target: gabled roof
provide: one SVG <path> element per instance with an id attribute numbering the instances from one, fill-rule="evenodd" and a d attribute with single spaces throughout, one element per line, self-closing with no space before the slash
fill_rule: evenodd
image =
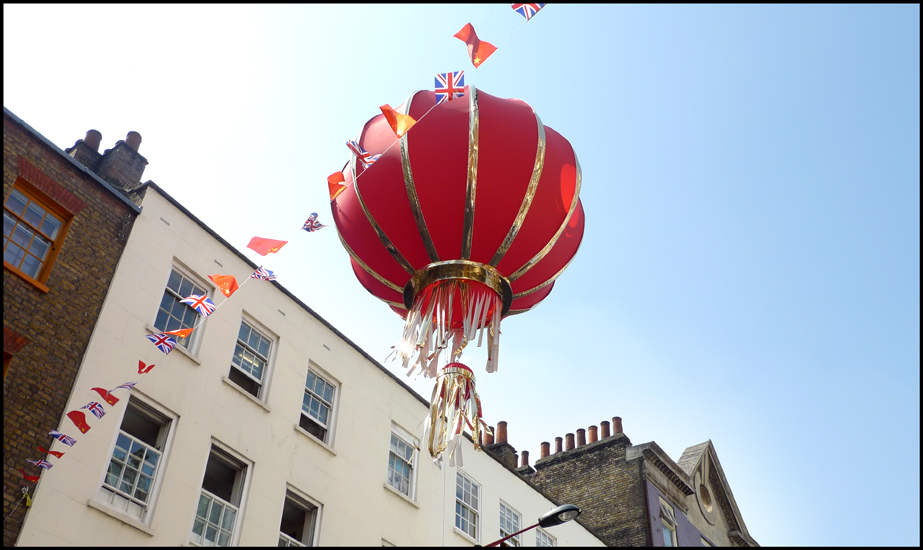
<path id="1" fill-rule="evenodd" d="M 714 493 L 721 510 L 729 527 L 729 537 L 736 543 L 751 546 L 759 546 L 749 534 L 733 495 L 711 440 L 686 448 L 677 463 L 691 483 L 697 470 L 701 467 L 707 470 L 707 480 Z"/>

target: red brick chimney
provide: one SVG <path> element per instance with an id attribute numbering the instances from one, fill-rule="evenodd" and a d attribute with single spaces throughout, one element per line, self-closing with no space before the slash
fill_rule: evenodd
<path id="1" fill-rule="evenodd" d="M 542 442 L 541 444 L 540 459 L 545 458 L 550 455 L 550 443 L 548 442 Z"/>
<path id="2" fill-rule="evenodd" d="M 571 450 L 575 448 L 575 442 L 574 435 L 573 433 L 569 433 L 565 435 L 566 441 L 566 445 L 565 450 Z"/>
<path id="3" fill-rule="evenodd" d="M 594 425 L 589 427 L 589 438 L 588 443 L 593 443 L 597 441 L 597 426 Z"/>
<path id="4" fill-rule="evenodd" d="M 562 444 L 563 440 L 564 439 L 559 436 L 555 438 L 555 452 L 556 454 L 562 452 Z"/>
<path id="5" fill-rule="evenodd" d="M 86 134 L 85 138 L 77 140 L 71 148 L 66 148 L 64 152 L 95 173 L 98 167 L 101 157 L 100 153 L 98 152 L 102 136 L 99 131 L 91 129 Z"/>
<path id="6" fill-rule="evenodd" d="M 586 445 L 586 430 L 582 428 L 577 429 L 577 438 L 576 447 L 578 448 Z"/>
<path id="7" fill-rule="evenodd" d="M 507 421 L 499 421 L 497 424 L 496 439 L 495 443 L 505 443 L 507 440 Z"/>
<path id="8" fill-rule="evenodd" d="M 529 466 L 529 452 L 525 450 L 521 452 L 521 465 L 522 467 L 527 466 Z"/>
<path id="9" fill-rule="evenodd" d="M 609 421 L 600 421 L 601 431 L 601 439 L 605 439 L 610 437 L 610 425 Z"/>

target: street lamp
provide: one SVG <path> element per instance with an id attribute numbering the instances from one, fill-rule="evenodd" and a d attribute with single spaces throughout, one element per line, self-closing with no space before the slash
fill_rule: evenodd
<path id="1" fill-rule="evenodd" d="M 562 524 L 572 520 L 578 516 L 582 511 L 576 506 L 571 504 L 565 504 L 553 509 L 541 516 L 536 524 L 532 525 L 489 544 L 485 547 L 495 547 L 507 540 L 524 532 L 539 526 L 546 528 Z"/>

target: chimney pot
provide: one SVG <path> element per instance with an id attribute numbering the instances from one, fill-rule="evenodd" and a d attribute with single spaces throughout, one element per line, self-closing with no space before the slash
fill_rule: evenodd
<path id="1" fill-rule="evenodd" d="M 589 427 L 589 438 L 588 443 L 593 443 L 597 441 L 598 439 L 597 426 L 594 425 Z"/>
<path id="2" fill-rule="evenodd" d="M 618 434 L 623 434 L 622 423 L 622 418 L 617 416 L 612 418 L 613 428 L 613 435 Z"/>
<path id="3" fill-rule="evenodd" d="M 586 445 L 586 430 L 581 428 L 582 429 L 577 429 L 577 440 L 576 445 L 578 448 Z"/>
<path id="4" fill-rule="evenodd" d="M 83 141 L 84 143 L 95 151 L 98 152 L 102 137 L 102 134 L 96 130 L 92 129 L 86 132 L 86 136 Z"/>
<path id="5" fill-rule="evenodd" d="M 525 450 L 521 452 L 521 466 L 526 467 L 524 466 L 529 466 L 529 452 Z"/>
<path id="6" fill-rule="evenodd" d="M 495 440 L 493 435 L 497 432 L 493 426 L 489 427 L 490 431 L 490 434 L 485 434 L 486 445 L 493 445 Z"/>
<path id="7" fill-rule="evenodd" d="M 563 451 L 562 446 L 563 439 L 559 436 L 555 438 L 555 453 L 559 453 Z"/>
<path id="8" fill-rule="evenodd" d="M 502 443 L 507 442 L 507 421 L 499 421 L 497 424 L 497 428 L 496 443 Z"/>
<path id="9" fill-rule="evenodd" d="M 575 440 L 574 435 L 573 433 L 569 433 L 565 435 L 566 439 L 566 445 L 565 449 L 569 451 L 575 448 Z"/>
<path id="10" fill-rule="evenodd" d="M 126 136 L 125 143 L 129 146 L 136 151 L 138 151 L 141 143 L 142 139 L 141 135 L 135 131 L 130 131 Z"/>
<path id="11" fill-rule="evenodd" d="M 610 437 L 610 423 L 611 422 L 607 421 L 600 422 L 601 430 L 601 439 L 605 439 Z"/>
<path id="12" fill-rule="evenodd" d="M 548 442 L 542 442 L 541 445 L 540 458 L 546 458 L 550 453 L 550 443 Z"/>

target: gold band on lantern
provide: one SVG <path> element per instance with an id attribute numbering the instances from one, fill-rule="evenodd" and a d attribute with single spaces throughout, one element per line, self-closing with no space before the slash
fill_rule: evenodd
<path id="1" fill-rule="evenodd" d="M 489 265 L 467 260 L 451 260 L 440 262 L 432 263 L 415 272 L 403 289 L 403 297 L 405 308 L 409 310 L 413 308 L 413 302 L 417 294 L 423 289 L 436 282 L 446 280 L 470 280 L 484 284 L 496 292 L 501 298 L 503 306 L 501 311 L 504 315 L 508 312 L 512 303 L 513 295 L 510 282 L 493 267 Z"/>

